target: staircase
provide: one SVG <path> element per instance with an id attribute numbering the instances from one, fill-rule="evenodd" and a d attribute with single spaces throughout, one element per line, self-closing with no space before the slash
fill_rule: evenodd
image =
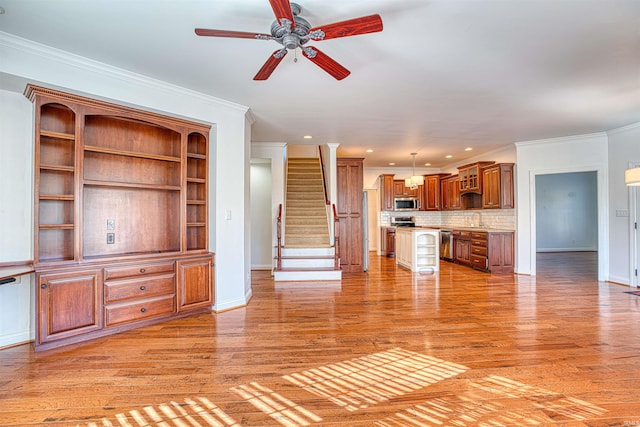
<path id="1" fill-rule="evenodd" d="M 326 207 L 326 200 L 321 166 L 318 158 L 289 158 L 287 164 L 287 182 L 284 225 L 285 233 L 279 268 L 274 270 L 274 280 L 281 281 L 341 280 L 341 271 L 335 268 L 335 249 L 331 244 Z"/>

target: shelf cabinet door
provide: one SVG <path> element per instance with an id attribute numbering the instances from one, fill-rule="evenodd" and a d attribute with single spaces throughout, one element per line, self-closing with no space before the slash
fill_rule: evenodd
<path id="1" fill-rule="evenodd" d="M 205 256 L 178 262 L 178 311 L 184 311 L 202 307 L 207 307 L 212 305 L 214 301 L 213 292 L 213 278 L 214 274 L 213 265 L 213 260 L 211 256 Z"/>
<path id="2" fill-rule="evenodd" d="M 37 330 L 36 343 L 40 344 L 72 337 L 101 329 L 103 322 L 102 316 L 101 277 L 100 270 L 90 270 L 77 272 L 65 273 L 37 274 L 37 281 L 38 288 L 37 301 L 38 306 L 37 315 Z"/>
<path id="3" fill-rule="evenodd" d="M 394 174 L 384 174 L 380 176 L 380 186 L 381 190 L 380 195 L 381 211 L 394 211 Z"/>

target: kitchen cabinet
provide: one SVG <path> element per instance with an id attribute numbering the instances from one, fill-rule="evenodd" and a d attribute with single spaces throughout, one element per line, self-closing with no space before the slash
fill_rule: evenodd
<path id="1" fill-rule="evenodd" d="M 459 183 L 459 189 L 461 194 L 469 192 L 481 193 L 482 189 L 482 168 L 495 162 L 477 162 L 474 163 L 458 167 Z"/>
<path id="2" fill-rule="evenodd" d="M 34 104 L 34 269 L 38 278 L 35 349 L 42 350 L 69 344 L 176 317 L 176 263 L 197 256 L 208 257 L 208 137 L 211 126 L 36 86 L 28 85 L 25 94 Z M 192 274 L 193 287 L 200 286 L 211 294 L 212 281 Z"/>
<path id="3" fill-rule="evenodd" d="M 511 231 L 495 231 L 491 230 L 481 231 L 466 231 L 454 230 L 455 252 L 454 256 L 456 261 L 465 265 L 469 265 L 474 268 L 493 273 L 512 273 L 514 268 L 514 233 Z"/>
<path id="4" fill-rule="evenodd" d="M 420 186 L 415 189 L 408 188 L 405 184 L 405 180 L 394 180 L 394 197 L 419 197 L 420 190 Z"/>
<path id="5" fill-rule="evenodd" d="M 394 174 L 384 174 L 379 176 L 380 203 L 380 207 L 381 211 L 394 211 Z"/>
<path id="6" fill-rule="evenodd" d="M 441 184 L 442 177 L 449 176 L 449 174 L 433 174 L 424 176 L 424 185 L 421 192 L 423 201 L 421 204 L 422 210 L 429 211 L 436 211 L 442 209 Z"/>
<path id="7" fill-rule="evenodd" d="M 340 240 L 339 243 L 340 265 L 343 272 L 364 272 L 363 222 L 363 158 L 337 158 L 336 171 L 336 176 L 338 192 L 336 205 Z"/>
<path id="8" fill-rule="evenodd" d="M 466 265 L 470 265 L 471 261 L 471 232 L 467 231 L 462 231 L 454 229 L 452 234 L 453 236 L 454 248 L 454 252 L 453 256 L 455 261 L 461 264 Z"/>
<path id="9" fill-rule="evenodd" d="M 483 168 L 482 173 L 482 208 L 487 209 L 501 209 L 514 208 L 514 184 L 513 173 L 514 163 L 499 163 Z"/>
<path id="10" fill-rule="evenodd" d="M 458 174 L 450 177 L 442 179 L 441 184 L 442 210 L 457 210 L 461 208 L 460 194 L 459 185 L 459 179 Z"/>
<path id="11" fill-rule="evenodd" d="M 381 255 L 393 258 L 396 256 L 396 242 L 395 244 L 396 236 L 396 227 L 381 227 Z"/>
<path id="12" fill-rule="evenodd" d="M 435 271 L 439 271 L 439 247 L 440 239 L 438 230 L 419 230 L 407 228 L 397 230 L 396 235 L 396 263 L 414 272 L 425 271 L 423 270 Z"/>

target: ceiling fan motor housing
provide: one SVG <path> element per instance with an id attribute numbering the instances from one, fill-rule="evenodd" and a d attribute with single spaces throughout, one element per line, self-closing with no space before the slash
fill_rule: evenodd
<path id="1" fill-rule="evenodd" d="M 293 50 L 309 41 L 308 35 L 312 25 L 305 19 L 298 15 L 301 9 L 296 3 L 291 3 L 295 26 L 292 30 L 289 20 L 281 19 L 282 24 L 276 20 L 271 24 L 271 33 L 273 37 L 287 49 Z"/>

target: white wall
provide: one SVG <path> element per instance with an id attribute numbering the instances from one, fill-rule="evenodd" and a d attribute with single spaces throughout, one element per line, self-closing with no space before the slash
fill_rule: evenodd
<path id="1" fill-rule="evenodd" d="M 31 190 L 33 185 L 33 143 L 32 104 L 21 94 L 0 89 L 0 263 L 28 261 L 32 259 L 33 247 L 33 194 Z M 20 284 L 0 285 L 0 347 L 12 344 L 28 341 L 33 338 L 34 326 L 32 322 L 33 305 L 32 296 L 32 285 L 33 275 L 20 276 Z"/>
<path id="2" fill-rule="evenodd" d="M 524 274 L 536 274 L 536 224 L 535 219 L 536 215 L 535 204 L 536 194 L 535 177 L 542 174 L 590 171 L 597 171 L 598 227 L 598 270 L 599 280 L 606 280 L 608 272 L 609 249 L 608 244 L 608 205 L 607 192 L 608 188 L 607 139 L 606 133 L 594 134 L 516 143 L 517 157 L 516 180 L 516 209 L 517 213 L 516 258 L 516 272 Z"/>
<path id="3" fill-rule="evenodd" d="M 638 191 L 637 188 L 627 187 L 624 183 L 624 170 L 628 168 L 630 163 L 640 164 L 640 122 L 633 125 L 614 130 L 608 132 L 609 143 L 608 147 L 609 169 L 609 215 L 610 219 L 609 228 L 609 245 L 611 249 L 610 280 L 621 283 L 630 284 L 631 280 L 630 271 L 632 264 L 630 246 L 630 238 L 632 230 L 629 223 L 629 217 L 616 215 L 616 212 L 629 213 L 629 191 Z"/>
<path id="4" fill-rule="evenodd" d="M 251 164 L 251 204 L 250 208 L 251 214 L 251 268 L 255 270 L 271 270 L 273 262 L 272 221 L 272 191 L 271 160 L 261 161 L 252 159 Z"/>
<path id="5" fill-rule="evenodd" d="M 210 136 L 211 144 L 209 211 L 210 228 L 209 248 L 216 253 L 215 310 L 227 309 L 244 305 L 250 292 L 249 237 L 249 153 L 250 127 L 248 108 L 84 58 L 0 32 L 0 76 L 9 76 L 0 80 L 0 86 L 10 80 L 12 88 L 0 87 L 15 92 L 25 88 L 15 89 L 15 81 L 31 82 L 101 99 L 114 100 L 119 103 L 213 124 Z M 19 247 L 32 239 L 30 231 L 19 232 L 17 237 L 11 230 L 23 228 L 24 217 L 15 215 L 0 224 L 0 234 L 3 238 L 3 244 Z M 30 180 L 22 182 L 15 182 L 1 202 L 19 205 L 24 203 L 24 197 L 32 199 L 32 184 Z M 3 128 L 12 122 L 27 123 L 33 128 L 31 106 L 13 108 L 10 104 L 11 115 L 0 117 Z M 18 295 L 0 299 L 0 314 L 16 309 L 21 313 L 30 311 L 29 305 Z M 18 134 L 10 143 L 25 147 L 34 145 L 31 135 Z M 32 248 L 26 254 L 22 248 L 16 257 L 32 259 Z M 13 252 L 9 255 L 3 253 L 0 262 L 6 262 L 14 258 Z M 20 95 L 15 93 L 3 98 L 16 100 Z M 230 221 L 222 213 L 232 212 Z M 31 164 L 27 176 L 33 174 Z M 4 151 L 7 144 L 3 141 L 1 146 Z M 4 236 L 12 236 L 10 241 Z M 6 158 L 3 151 L 0 157 Z"/>
<path id="6" fill-rule="evenodd" d="M 285 178 L 285 172 L 287 153 L 287 143 L 255 143 L 251 145 L 251 159 L 268 159 L 270 163 L 271 183 L 270 195 L 271 199 L 271 208 L 267 210 L 270 214 L 271 244 L 271 266 L 275 265 L 273 259 L 276 254 L 274 247 L 277 245 L 277 219 L 279 206 L 284 204 Z M 256 238 L 252 235 L 252 244 L 262 244 L 256 242 Z"/>
<path id="7" fill-rule="evenodd" d="M 598 246 L 597 235 L 598 226 L 597 221 L 597 177 L 595 172 L 577 172 L 573 173 L 536 175 L 536 191 L 536 248 L 538 252 L 568 251 L 596 251 Z"/>

